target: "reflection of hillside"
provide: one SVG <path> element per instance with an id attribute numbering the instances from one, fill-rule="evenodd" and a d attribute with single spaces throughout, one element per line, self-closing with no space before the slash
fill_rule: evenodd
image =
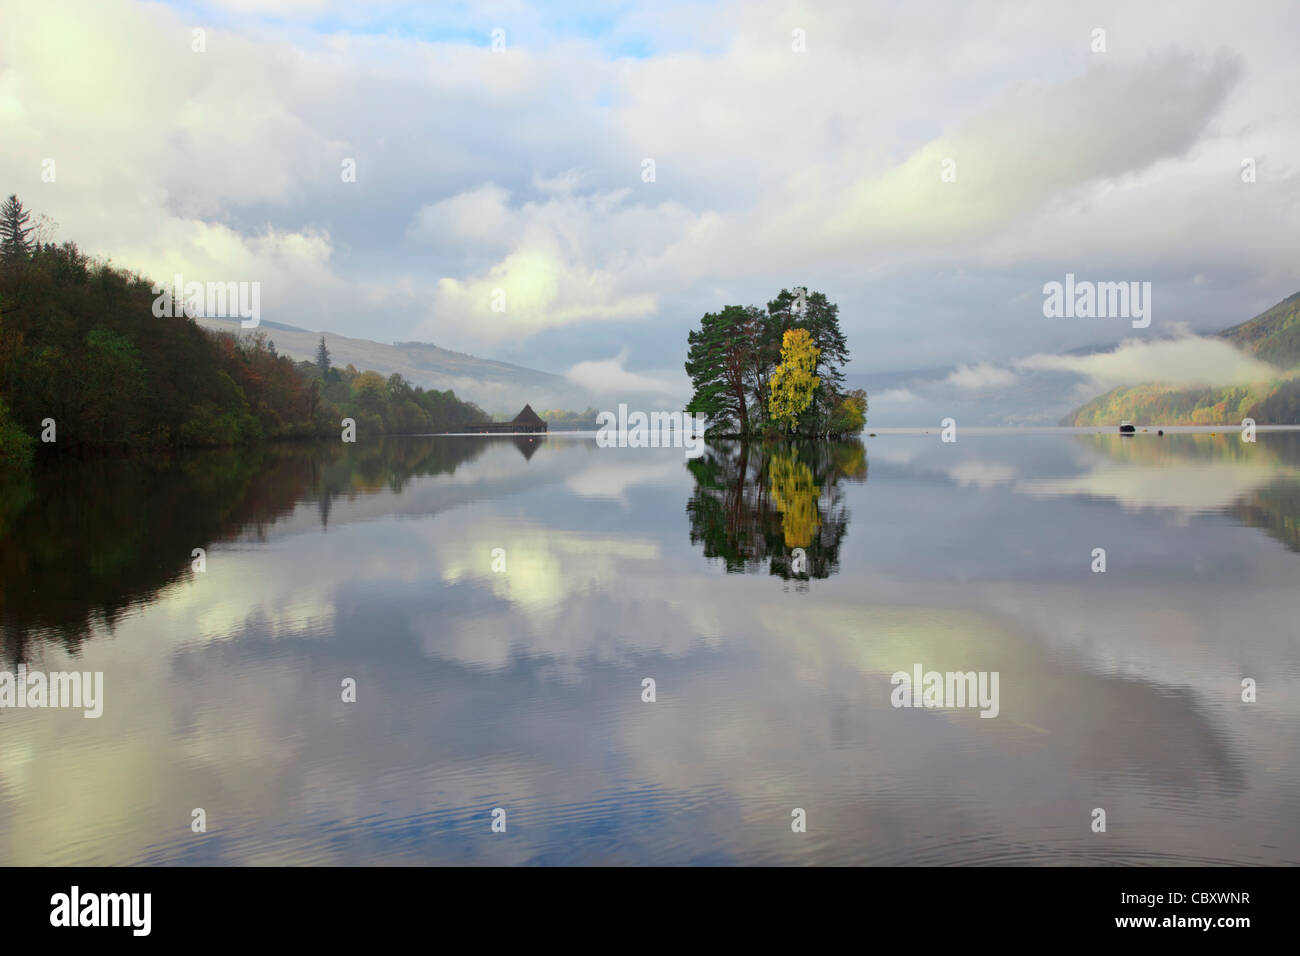
<path id="1" fill-rule="evenodd" d="M 1082 434 L 1075 436 L 1077 441 L 1103 452 L 1112 459 L 1144 465 L 1168 465 L 1192 462 L 1248 462 L 1254 464 L 1300 467 L 1300 432 L 1260 432 L 1254 445 L 1243 441 L 1239 427 L 1215 433 L 1170 433 L 1160 437 L 1154 430 L 1127 438 L 1114 434 Z"/>
<path id="2" fill-rule="evenodd" d="M 711 443 L 703 457 L 687 463 L 697 483 L 687 507 L 693 543 L 703 543 L 705 556 L 722 558 L 729 572 L 755 572 L 766 563 L 770 574 L 786 578 L 824 578 L 838 570 L 838 552 L 849 518 L 838 483 L 843 479 L 865 481 L 867 473 L 865 451 L 861 442 L 821 443 L 764 446 L 732 442 Z M 796 573 L 792 566 L 795 548 L 803 548 L 807 559 L 806 571 Z"/>
<path id="3" fill-rule="evenodd" d="M 413 477 L 432 474 L 453 474 L 457 467 L 480 456 L 489 446 L 509 439 L 486 439 L 480 436 L 441 436 L 433 440 L 422 439 L 387 438 L 369 444 L 333 445 L 319 449 L 321 453 L 314 459 L 311 481 L 307 489 L 320 506 L 322 524 L 327 525 L 332 500 L 341 497 L 350 498 L 385 491 L 400 493 Z"/>
<path id="4" fill-rule="evenodd" d="M 1125 438 L 1114 435 L 1078 435 L 1075 439 L 1105 455 L 1089 472 L 1075 476 L 1022 481 L 1016 486 L 1019 492 L 1047 496 L 1076 495 L 1117 500 L 1125 508 L 1166 508 L 1188 512 L 1227 514 L 1247 526 L 1263 530 L 1293 551 L 1300 551 L 1300 432 L 1259 432 L 1255 443 L 1242 442 L 1239 430 L 1216 434 L 1193 433 Z"/>
<path id="5" fill-rule="evenodd" d="M 5 506 L 0 512 L 0 638 L 6 658 L 20 660 L 33 636 L 51 636 L 74 648 L 96 623 L 112 627 L 131 606 L 152 600 L 161 589 L 191 573 L 192 550 L 246 535 L 261 538 L 303 498 L 317 501 L 322 524 L 327 523 L 332 501 L 387 489 L 399 491 L 413 476 L 448 473 L 482 453 L 492 441 L 479 438 L 422 440 L 390 439 L 372 443 L 297 443 L 179 455 L 51 462 L 31 478 L 0 489 Z"/>
<path id="6" fill-rule="evenodd" d="M 1239 500 L 1229 511 L 1232 516 L 1246 526 L 1259 529 L 1280 542 L 1291 551 L 1300 552 L 1300 481 L 1292 479 L 1282 479 Z"/>

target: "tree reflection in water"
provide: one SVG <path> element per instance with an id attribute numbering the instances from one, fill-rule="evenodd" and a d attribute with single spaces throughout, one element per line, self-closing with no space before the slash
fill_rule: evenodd
<path id="1" fill-rule="evenodd" d="M 839 548 L 847 530 L 849 514 L 843 498 L 842 481 L 867 481 L 866 451 L 861 441 L 780 443 L 766 445 L 727 441 L 710 443 L 704 455 L 687 463 L 697 483 L 687 506 L 692 543 L 702 544 L 706 557 L 723 559 L 728 573 L 757 573 L 765 566 L 769 574 L 796 581 L 828 577 L 839 569 Z M 797 561 L 796 549 L 803 550 L 804 563 Z"/>

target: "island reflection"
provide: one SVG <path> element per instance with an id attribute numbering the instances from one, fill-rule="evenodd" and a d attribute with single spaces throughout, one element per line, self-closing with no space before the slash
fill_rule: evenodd
<path id="1" fill-rule="evenodd" d="M 839 570 L 839 551 L 847 531 L 850 514 L 844 499 L 842 482 L 866 482 L 868 473 L 866 451 L 861 441 L 787 443 L 768 445 L 734 441 L 711 442 L 702 456 L 687 463 L 696 485 L 687 506 L 692 544 L 702 544 L 706 558 L 721 558 L 728 573 L 757 573 L 766 566 L 768 573 L 789 580 L 825 579 Z"/>

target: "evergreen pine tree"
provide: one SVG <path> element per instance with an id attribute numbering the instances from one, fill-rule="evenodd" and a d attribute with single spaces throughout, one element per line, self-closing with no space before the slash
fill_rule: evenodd
<path id="1" fill-rule="evenodd" d="M 32 250 L 32 242 L 27 238 L 33 227 L 27 225 L 30 215 L 15 195 L 11 194 L 0 206 L 0 259 L 6 262 L 29 258 Z"/>

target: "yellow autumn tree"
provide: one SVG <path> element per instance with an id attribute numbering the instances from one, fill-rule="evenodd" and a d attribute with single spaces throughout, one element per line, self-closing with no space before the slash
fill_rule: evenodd
<path id="1" fill-rule="evenodd" d="M 781 351 L 781 363 L 775 370 L 770 381 L 769 410 L 772 420 L 782 424 L 788 432 L 794 429 L 800 415 L 811 405 L 815 391 L 820 383 L 820 378 L 814 374 L 821 350 L 813 345 L 809 332 L 804 329 L 790 329 L 784 333 Z"/>
<path id="2" fill-rule="evenodd" d="M 787 548 L 804 547 L 810 545 L 821 523 L 817 505 L 821 489 L 815 484 L 813 472 L 807 464 L 799 461 L 797 450 L 792 449 L 788 452 L 778 452 L 773 455 L 769 467 L 769 494 L 781 515 L 784 540 Z"/>

